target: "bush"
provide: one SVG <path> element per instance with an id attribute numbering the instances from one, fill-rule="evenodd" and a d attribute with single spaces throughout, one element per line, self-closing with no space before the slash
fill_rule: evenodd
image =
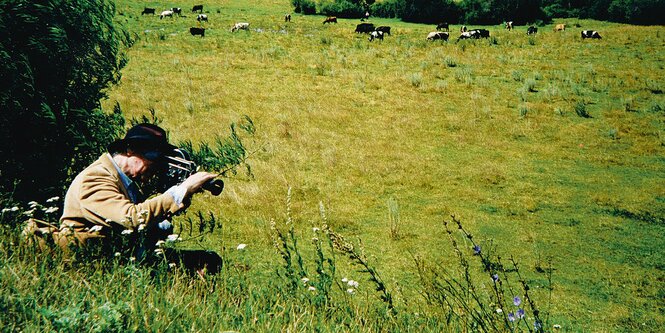
<path id="1" fill-rule="evenodd" d="M 364 13 L 365 11 L 361 4 L 362 3 L 356 3 L 345 0 L 336 0 L 332 1 L 321 1 L 319 4 L 319 11 L 321 14 L 346 18 L 357 18 L 364 17 Z"/>
<path id="2" fill-rule="evenodd" d="M 294 7 L 294 12 L 309 15 L 316 14 L 316 7 L 314 2 L 309 0 L 292 0 L 292 4 Z"/>
<path id="3" fill-rule="evenodd" d="M 0 3 L 0 62 L 4 64 L 0 69 L 3 84 L 0 88 L 0 155 L 4 157 L 0 169 L 0 192 L 12 192 L 18 200 L 39 200 L 62 194 L 71 177 L 97 157 L 123 128 L 124 120 L 119 108 L 110 113 L 102 111 L 99 101 L 105 97 L 104 90 L 119 81 L 121 68 L 127 63 L 120 48 L 131 42 L 126 34 L 113 24 L 115 7 L 112 1 L 72 0 L 55 0 L 37 3 L 25 0 L 8 0 Z"/>

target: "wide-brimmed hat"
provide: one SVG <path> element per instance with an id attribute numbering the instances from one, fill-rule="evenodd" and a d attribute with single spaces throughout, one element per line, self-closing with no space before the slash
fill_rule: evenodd
<path id="1" fill-rule="evenodd" d="M 115 141 L 108 145 L 107 149 L 110 153 L 123 152 L 128 148 L 135 150 L 140 153 L 153 152 L 158 152 L 162 155 L 168 153 L 177 147 L 168 143 L 165 131 L 157 125 L 146 123 L 136 125 L 129 129 L 124 138 Z M 147 156 L 156 156 L 153 154 L 147 154 Z"/>

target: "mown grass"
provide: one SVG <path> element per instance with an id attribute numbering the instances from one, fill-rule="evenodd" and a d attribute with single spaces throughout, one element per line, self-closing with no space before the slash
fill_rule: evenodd
<path id="1" fill-rule="evenodd" d="M 303 234 L 319 223 L 318 202 L 324 202 L 331 227 L 348 237 L 359 237 L 391 290 L 400 289 L 395 302 L 403 307 L 422 301 L 412 256 L 420 256 L 455 268 L 455 255 L 441 226 L 442 219 L 456 212 L 469 230 L 500 253 L 511 253 L 534 284 L 544 287 L 546 278 L 542 270 L 550 260 L 554 269 L 551 304 L 545 301 L 553 323 L 568 331 L 656 331 L 665 324 L 663 294 L 663 239 L 665 214 L 663 27 L 638 27 L 590 20 L 559 19 L 573 27 L 555 34 L 549 26 L 540 27 L 537 36 L 525 36 L 526 26 L 510 32 L 490 25 L 492 40 L 429 42 L 424 38 L 435 27 L 373 18 L 375 24 L 392 26 L 393 34 L 383 41 L 368 42 L 366 36 L 352 33 L 357 21 L 340 19 L 337 25 L 322 25 L 323 17 L 294 15 L 292 23 L 284 24 L 282 14 L 290 12 L 288 1 L 240 1 L 202 2 L 210 20 L 205 38 L 190 37 L 187 28 L 198 25 L 190 13 L 186 18 L 160 19 L 139 15 L 143 6 L 163 7 L 157 2 L 118 1 L 119 20 L 137 37 L 120 85 L 109 90 L 108 109 L 117 101 L 129 118 L 154 108 L 173 139 L 209 140 L 228 131 L 228 124 L 248 114 L 257 125 L 257 136 L 250 147 L 257 150 L 250 160 L 255 178 L 229 178 L 222 198 L 201 195 L 191 209 L 213 210 L 225 223 L 224 234 L 210 237 L 202 245 L 232 256 L 238 243 L 250 245 L 238 260 L 249 271 L 246 282 L 253 289 L 207 296 L 192 295 L 180 303 L 202 313 L 200 325 L 222 315 L 221 322 L 234 323 L 234 313 L 290 313 L 291 320 L 273 323 L 238 318 L 236 329 L 256 324 L 257 330 L 296 330 L 312 326 L 311 308 L 291 311 L 262 309 L 269 303 L 292 309 L 298 306 L 283 300 L 262 303 L 277 259 L 270 236 L 270 220 L 286 218 L 284 196 L 292 187 L 291 218 L 297 231 Z M 212 305 L 208 297 L 256 295 L 256 302 Z M 579 29 L 598 29 L 603 40 L 580 40 Z M 350 326 L 354 330 L 381 330 L 385 316 L 376 314 L 373 326 Z M 250 31 L 230 33 L 233 22 L 251 22 Z M 148 284 L 156 304 L 164 292 L 158 284 Z M 16 268 L 45 283 L 34 267 Z M 547 301 L 547 290 L 535 288 L 534 294 Z M 338 270 L 349 275 L 354 266 L 341 264 Z M 82 302 L 85 286 L 71 292 Z M 360 304 L 347 311 L 369 315 Z M 180 1 L 185 13 L 196 1 Z M 399 225 L 395 225 L 395 207 L 399 207 Z M 110 284 L 101 273 L 96 282 Z M 435 328 L 430 319 L 422 327 Z M 131 307 L 134 297 L 123 298 Z"/>

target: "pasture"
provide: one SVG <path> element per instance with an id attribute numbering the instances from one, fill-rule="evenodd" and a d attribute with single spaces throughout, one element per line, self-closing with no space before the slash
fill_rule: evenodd
<path id="1" fill-rule="evenodd" d="M 454 213 L 480 244 L 508 258 L 512 255 L 520 265 L 550 323 L 560 325 L 562 331 L 656 331 L 665 326 L 665 240 L 665 38 L 664 26 L 643 27 L 570 18 L 558 19 L 527 37 L 525 25 L 508 32 L 503 26 L 468 26 L 490 30 L 490 39 L 456 41 L 460 25 L 451 25 L 449 42 L 425 40 L 436 25 L 411 24 L 394 19 L 369 18 L 377 26 L 391 26 L 391 34 L 369 43 L 367 34 L 353 33 L 360 20 L 338 18 L 338 23 L 322 24 L 325 17 L 294 14 L 288 1 L 178 1 L 185 17 L 158 18 L 164 3 L 117 0 L 118 19 L 135 37 L 120 85 L 110 89 L 104 107 L 110 110 L 117 101 L 128 118 L 143 116 L 153 108 L 174 141 L 189 139 L 198 143 L 228 133 L 228 125 L 247 115 L 254 121 L 258 133 L 248 142 L 253 178 L 240 174 L 225 179 L 226 187 L 220 198 L 204 194 L 191 208 L 213 211 L 225 227 L 201 245 L 219 252 L 247 269 L 244 282 L 257 286 L 270 284 L 272 267 L 280 260 L 270 237 L 271 219 L 283 224 L 288 218 L 305 241 L 313 237 L 311 229 L 322 225 L 320 206 L 324 207 L 328 225 L 348 239 L 361 239 L 364 249 L 394 295 L 396 303 L 414 305 L 422 301 L 414 261 L 415 255 L 452 268 L 456 260 L 441 222 Z M 339 276 L 358 275 L 364 300 L 375 298 L 373 289 L 352 266 L 338 266 Z M 191 7 L 201 3 L 209 22 L 197 22 Z M 581 40 L 580 30 L 598 30 L 602 40 Z M 543 268 L 552 265 L 552 294 L 545 288 L 547 277 Z M 230 32 L 236 22 L 250 22 L 249 31 Z M 190 35 L 190 27 L 206 27 L 205 37 Z M 307 322 L 280 329 L 306 332 Z M 554 23 L 567 23 L 566 31 L 553 32 Z M 156 8 L 157 15 L 140 15 L 144 7 Z M 248 244 L 244 251 L 233 251 L 239 243 Z M 284 14 L 292 13 L 291 22 L 284 23 Z M 380 331 L 379 325 L 365 328 Z"/>

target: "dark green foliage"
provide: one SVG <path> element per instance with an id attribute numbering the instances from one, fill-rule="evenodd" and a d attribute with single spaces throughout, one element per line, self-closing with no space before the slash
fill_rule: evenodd
<path id="1" fill-rule="evenodd" d="M 399 15 L 404 21 L 436 24 L 441 22 L 458 23 L 460 18 L 460 9 L 456 2 L 451 0 L 402 0 L 399 4 Z"/>
<path id="2" fill-rule="evenodd" d="M 316 9 L 315 4 L 313 1 L 307 0 L 292 0 L 292 4 L 294 8 L 294 12 L 297 13 L 308 14 L 306 15 L 316 14 Z"/>
<path id="3" fill-rule="evenodd" d="M 359 18 L 364 16 L 365 10 L 362 3 L 356 1 L 350 0 L 336 0 L 333 2 L 324 2 L 320 3 L 319 12 L 320 13 L 325 15 L 334 16 L 345 18 Z"/>
<path id="4" fill-rule="evenodd" d="M 100 100 L 106 96 L 104 90 L 120 80 L 120 69 L 127 63 L 120 48 L 130 40 L 113 22 L 115 7 L 111 1 L 70 0 L 32 1 L 22 0 L 8 0 L 0 2 L 0 70 L 0 154 L 3 159 L 0 165 L 0 192 L 12 192 L 20 200 L 39 200 L 55 195 L 61 195 L 70 178 L 97 157 L 122 129 L 124 122 L 121 112 L 105 113 L 100 108 Z"/>

